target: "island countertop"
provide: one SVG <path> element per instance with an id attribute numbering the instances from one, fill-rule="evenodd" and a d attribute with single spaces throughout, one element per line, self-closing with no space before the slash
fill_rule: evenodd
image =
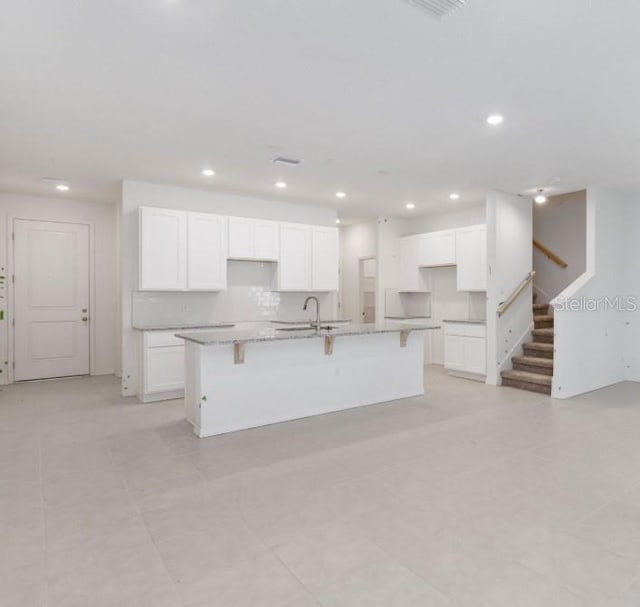
<path id="1" fill-rule="evenodd" d="M 263 328 L 257 329 L 202 331 L 190 333 L 186 332 L 176 333 L 176 337 L 201 345 L 217 345 L 242 343 L 302 339 L 323 338 L 329 336 L 333 337 L 414 331 L 421 331 L 441 328 L 436 326 L 415 325 L 387 322 L 381 323 L 359 324 L 345 324 L 329 330 L 325 329 L 318 332 L 314 329 L 299 328 L 289 329 Z"/>

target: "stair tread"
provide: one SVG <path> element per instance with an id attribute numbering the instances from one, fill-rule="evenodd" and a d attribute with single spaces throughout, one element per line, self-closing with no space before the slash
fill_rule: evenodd
<path id="1" fill-rule="evenodd" d="M 534 310 L 548 310 L 549 304 L 539 303 L 534 303 L 533 306 L 532 306 Z"/>
<path id="2" fill-rule="evenodd" d="M 534 315 L 534 321 L 551 321 L 555 320 L 553 315 L 546 314 L 543 314 L 539 315 Z"/>
<path id="3" fill-rule="evenodd" d="M 526 364 L 532 366 L 537 366 L 551 368 L 553 367 L 553 359 L 523 355 L 512 356 L 512 360 L 519 363 Z"/>
<path id="4" fill-rule="evenodd" d="M 554 349 L 554 345 L 549 343 L 541 342 L 528 342 L 522 345 L 526 348 L 548 351 L 553 353 Z"/>
<path id="5" fill-rule="evenodd" d="M 548 327 L 550 328 L 538 328 L 533 330 L 533 334 L 536 335 L 540 335 L 553 336 L 554 334 L 554 328 Z"/>
<path id="6" fill-rule="evenodd" d="M 552 380 L 552 376 L 517 370 L 502 371 L 501 376 L 508 379 L 518 381 L 551 386 Z"/>

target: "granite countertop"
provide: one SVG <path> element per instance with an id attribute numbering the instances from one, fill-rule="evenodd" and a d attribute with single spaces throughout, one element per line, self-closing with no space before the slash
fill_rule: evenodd
<path id="1" fill-rule="evenodd" d="M 279 330 L 275 328 L 255 329 L 207 331 L 195 333 L 177 333 L 177 337 L 202 345 L 217 345 L 239 343 L 271 341 L 317 338 L 332 336 L 336 337 L 399 332 L 404 331 L 421 331 L 440 328 L 421 325 L 411 325 L 396 323 L 373 323 L 369 324 L 345 324 L 330 330 L 321 330 L 319 334 L 313 329 L 286 330 Z"/>
<path id="2" fill-rule="evenodd" d="M 214 324 L 198 325 L 143 325 L 133 325 L 132 328 L 136 330 L 145 331 L 167 331 L 190 330 L 223 329 L 233 328 L 235 325 L 231 323 L 212 323 Z"/>
<path id="3" fill-rule="evenodd" d="M 420 315 L 410 315 L 408 316 L 385 316 L 385 319 L 394 320 L 413 320 L 430 319 L 431 317 L 432 316 Z"/>
<path id="4" fill-rule="evenodd" d="M 442 321 L 445 323 L 451 323 L 472 324 L 482 324 L 482 325 L 486 324 L 486 319 L 472 319 L 468 318 L 466 319 L 446 319 Z"/>
<path id="5" fill-rule="evenodd" d="M 285 320 L 270 320 L 269 322 L 273 324 L 277 324 L 297 326 L 297 325 L 304 326 L 315 323 L 315 320 L 297 320 L 293 321 Z M 352 323 L 351 319 L 320 319 L 320 324 L 337 324 Z"/>

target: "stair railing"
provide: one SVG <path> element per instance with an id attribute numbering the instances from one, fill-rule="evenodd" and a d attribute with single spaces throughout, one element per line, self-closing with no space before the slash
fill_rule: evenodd
<path id="1" fill-rule="evenodd" d="M 546 257 L 555 263 L 559 266 L 564 269 L 568 267 L 568 263 L 561 258 L 548 248 L 540 243 L 538 240 L 533 239 L 533 246 L 543 253 Z"/>
<path id="2" fill-rule="evenodd" d="M 497 311 L 498 317 L 504 316 L 503 315 L 515 301 L 518 297 L 532 281 L 536 274 L 536 271 L 532 270 L 528 274 L 525 278 L 516 288 L 508 298 L 503 302 L 499 304 Z"/>

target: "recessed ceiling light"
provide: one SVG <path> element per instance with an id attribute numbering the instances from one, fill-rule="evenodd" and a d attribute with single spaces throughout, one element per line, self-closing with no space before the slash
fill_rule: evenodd
<path id="1" fill-rule="evenodd" d="M 409 202 L 405 204 L 406 209 L 411 210 L 415 208 L 415 204 L 411 202 Z"/>
<path id="2" fill-rule="evenodd" d="M 486 122 L 490 125 L 495 126 L 499 125 L 504 121 L 504 117 L 498 114 L 494 114 L 487 117 Z"/>
<path id="3" fill-rule="evenodd" d="M 340 220 L 339 218 L 335 218 L 337 219 L 335 220 L 336 224 L 340 224 Z"/>
<path id="4" fill-rule="evenodd" d="M 339 191 L 337 192 L 336 193 L 336 197 L 341 199 L 346 197 L 346 193 L 343 191 Z"/>
<path id="5" fill-rule="evenodd" d="M 215 175 L 215 171 L 211 169 L 205 169 L 201 171 L 204 176 L 211 177 Z"/>
<path id="6" fill-rule="evenodd" d="M 287 187 L 287 186 L 286 182 L 281 181 L 277 181 L 275 184 L 276 187 L 280 189 L 283 189 Z"/>
<path id="7" fill-rule="evenodd" d="M 68 189 L 70 189 L 68 185 L 64 184 L 57 184 L 56 187 L 57 190 L 65 192 L 70 190 Z"/>
<path id="8" fill-rule="evenodd" d="M 458 200 L 460 197 L 461 196 L 457 193 L 451 193 L 449 196 L 450 199 L 453 200 Z"/>
<path id="9" fill-rule="evenodd" d="M 548 199 L 546 195 L 543 194 L 544 190 L 539 188 L 538 193 L 534 198 L 534 201 L 538 204 L 542 204 L 546 203 Z"/>

